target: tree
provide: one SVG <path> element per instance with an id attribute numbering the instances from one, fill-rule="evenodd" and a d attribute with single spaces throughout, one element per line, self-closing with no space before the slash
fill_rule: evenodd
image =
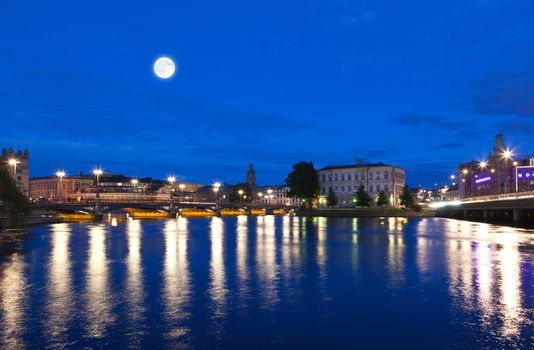
<path id="1" fill-rule="evenodd" d="M 328 191 L 327 202 L 327 206 L 330 207 L 336 206 L 338 203 L 338 199 L 335 193 L 331 187 L 330 187 Z"/>
<path id="2" fill-rule="evenodd" d="M 389 199 L 387 195 L 384 190 L 381 190 L 379 193 L 377 200 L 377 205 L 380 206 L 385 206 L 389 204 Z"/>
<path id="3" fill-rule="evenodd" d="M 289 173 L 286 179 L 286 182 L 290 189 L 288 195 L 291 197 L 300 199 L 310 207 L 314 199 L 317 198 L 320 189 L 319 178 L 312 162 L 300 162 L 293 165 L 293 171 Z"/>
<path id="4" fill-rule="evenodd" d="M 242 204 L 250 203 L 252 200 L 252 191 L 249 185 L 245 183 L 240 183 L 235 185 L 229 195 L 229 201 L 235 203 L 244 203 Z M 239 191 L 243 191 L 242 195 L 239 194 Z"/>
<path id="5" fill-rule="evenodd" d="M 365 191 L 365 187 L 362 183 L 358 188 L 358 189 L 354 195 L 354 200 L 355 206 L 364 207 L 370 206 L 372 199 L 369 194 Z"/>
<path id="6" fill-rule="evenodd" d="M 407 208 L 412 208 L 415 204 L 415 200 L 410 189 L 407 184 L 405 185 L 401 194 L 399 197 L 400 201 L 400 204 Z"/>
<path id="7" fill-rule="evenodd" d="M 8 170 L 5 166 L 0 165 L 0 211 L 3 211 L 7 213 L 13 227 L 19 227 L 23 222 L 24 218 L 30 214 L 31 208 L 29 201 L 20 191 Z"/>

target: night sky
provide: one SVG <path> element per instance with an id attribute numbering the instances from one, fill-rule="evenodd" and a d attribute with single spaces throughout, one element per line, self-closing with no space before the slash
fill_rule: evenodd
<path id="1" fill-rule="evenodd" d="M 255 163 L 259 184 L 281 184 L 294 162 L 311 160 L 318 165 L 353 163 L 356 156 L 375 163 L 380 161 L 407 168 L 409 185 L 444 183 L 458 163 L 487 156 L 497 133 L 504 132 L 506 141 L 518 153 L 534 153 L 534 1 L 499 0 L 425 1 L 161 1 L 140 3 L 109 1 L 33 1 L 1 0 L 0 11 L 0 147 L 30 148 L 32 176 L 50 175 L 59 167 L 71 174 L 90 171 L 97 164 L 109 172 L 138 176 L 162 177 L 171 174 L 190 182 L 244 181 L 248 162 Z M 172 57 L 180 68 L 171 80 L 156 79 L 151 68 L 155 59 L 164 54 Z"/>

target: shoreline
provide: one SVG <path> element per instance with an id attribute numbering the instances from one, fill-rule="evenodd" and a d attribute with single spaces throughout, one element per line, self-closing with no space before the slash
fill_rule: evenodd
<path id="1" fill-rule="evenodd" d="M 412 210 L 408 210 L 395 208 L 342 208 L 326 209 L 321 209 L 301 210 L 294 213 L 298 216 L 325 217 L 367 217 L 371 218 L 376 217 L 403 217 L 408 218 L 412 217 L 423 218 L 435 217 L 436 213 L 433 211 L 427 211 L 417 212 Z"/>

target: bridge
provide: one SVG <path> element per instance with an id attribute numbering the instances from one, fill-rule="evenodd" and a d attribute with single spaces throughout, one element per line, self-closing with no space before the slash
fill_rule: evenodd
<path id="1" fill-rule="evenodd" d="M 463 219 L 477 221 L 493 221 L 515 223 L 534 223 L 534 192 L 522 192 L 503 195 L 499 195 L 471 198 L 459 201 L 454 201 L 443 203 L 443 206 L 439 207 L 436 212 L 437 216 L 443 217 Z"/>
<path id="2" fill-rule="evenodd" d="M 228 208 L 237 209 L 265 209 L 268 214 L 275 209 L 294 209 L 297 207 L 277 204 L 251 204 L 246 206 L 236 203 L 195 202 L 159 201 L 123 201 L 119 202 L 111 201 L 103 201 L 98 204 L 95 201 L 86 203 L 43 203 L 37 204 L 37 208 L 50 211 L 58 211 L 77 212 L 93 214 L 104 214 L 123 210 L 127 208 L 155 210 L 169 212 L 170 214 L 177 213 L 180 209 L 189 208 L 210 209 L 216 211 Z"/>

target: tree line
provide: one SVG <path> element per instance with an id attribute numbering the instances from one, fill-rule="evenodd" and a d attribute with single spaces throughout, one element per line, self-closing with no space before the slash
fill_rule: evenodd
<path id="1" fill-rule="evenodd" d="M 31 206 L 29 200 L 23 194 L 18 187 L 15 181 L 11 175 L 8 169 L 5 165 L 0 165 L 0 215 L 4 214 L 8 216 L 11 227 L 17 227 L 21 226 L 24 220 L 31 212 Z"/>

